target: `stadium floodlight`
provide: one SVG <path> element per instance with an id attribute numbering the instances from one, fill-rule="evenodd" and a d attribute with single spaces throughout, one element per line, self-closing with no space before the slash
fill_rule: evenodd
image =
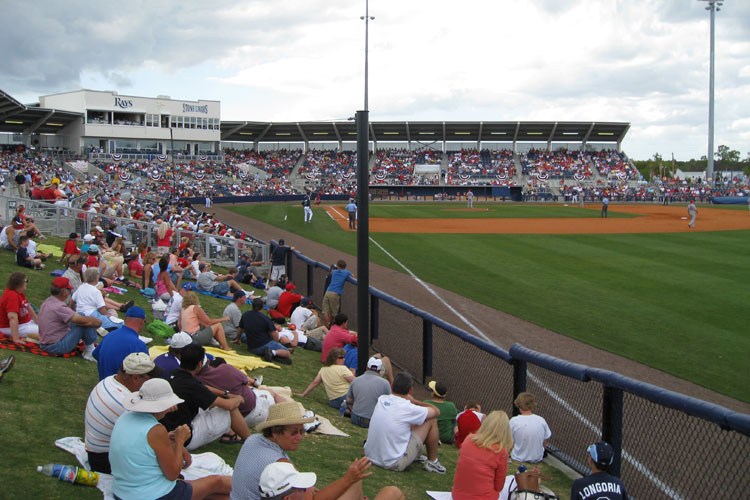
<path id="1" fill-rule="evenodd" d="M 706 179 L 712 184 L 714 180 L 713 174 L 714 164 L 714 82 L 715 65 L 714 63 L 715 57 L 715 12 L 720 10 L 720 7 L 723 6 L 723 2 L 715 0 L 699 0 L 700 1 L 707 2 L 708 6 L 704 9 L 710 12 L 710 57 L 709 80 L 709 100 L 708 147 L 707 162 Z"/>
<path id="2" fill-rule="evenodd" d="M 369 70 L 368 66 L 369 52 L 369 21 L 374 20 L 375 17 L 369 15 L 369 0 L 366 0 L 366 12 L 364 16 L 360 16 L 360 19 L 365 21 L 365 51 L 364 96 L 364 111 L 369 111 L 368 102 L 368 76 Z"/>

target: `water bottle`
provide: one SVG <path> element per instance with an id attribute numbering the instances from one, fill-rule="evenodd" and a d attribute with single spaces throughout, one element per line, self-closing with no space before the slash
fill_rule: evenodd
<path id="1" fill-rule="evenodd" d="M 522 473 L 527 471 L 527 467 L 523 464 L 519 465 L 517 472 L 520 473 Z"/>
<path id="2" fill-rule="evenodd" d="M 96 486 L 98 482 L 99 477 L 98 473 L 85 470 L 85 469 L 69 465 L 55 464 L 48 464 L 46 465 L 37 467 L 37 471 L 45 475 L 56 478 L 61 481 L 91 486 Z"/>

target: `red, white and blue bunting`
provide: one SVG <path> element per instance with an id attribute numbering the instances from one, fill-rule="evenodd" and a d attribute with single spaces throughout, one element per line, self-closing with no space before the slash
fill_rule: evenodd
<path id="1" fill-rule="evenodd" d="M 385 180 L 387 175 L 385 171 L 379 171 L 374 174 L 375 179 L 379 181 L 383 181 Z"/>
<path id="2" fill-rule="evenodd" d="M 120 154 L 112 153 L 111 156 L 113 161 L 118 162 L 122 159 L 122 155 Z"/>
<path id="3" fill-rule="evenodd" d="M 508 178 L 507 174 L 503 173 L 499 174 L 498 174 L 495 176 L 498 181 L 503 181 L 507 179 Z"/>
<path id="4" fill-rule="evenodd" d="M 549 178 L 549 174 L 545 173 L 538 173 L 537 178 L 542 181 L 550 179 Z"/>
<path id="5" fill-rule="evenodd" d="M 344 173 L 341 174 L 343 178 L 348 180 L 350 178 L 354 175 L 354 172 L 350 172 L 352 171 Z"/>
<path id="6" fill-rule="evenodd" d="M 626 180 L 628 177 L 628 175 L 624 172 L 619 172 L 617 176 L 619 180 Z"/>
<path id="7" fill-rule="evenodd" d="M 215 173 L 213 176 L 215 180 L 220 181 L 224 178 L 224 175 L 221 173 Z"/>
<path id="8" fill-rule="evenodd" d="M 471 176 L 468 174 L 463 172 L 458 174 L 458 177 L 463 181 L 469 180 Z"/>
<path id="9" fill-rule="evenodd" d="M 148 173 L 148 176 L 151 180 L 156 181 L 160 180 L 162 175 L 161 172 L 155 169 L 155 170 L 152 171 Z"/>
<path id="10" fill-rule="evenodd" d="M 194 171 L 194 178 L 199 181 L 202 181 L 205 177 L 205 173 L 196 171 L 195 173 Z"/>
<path id="11" fill-rule="evenodd" d="M 249 176 L 248 172 L 243 170 L 240 170 L 238 175 L 241 180 L 246 180 Z"/>
<path id="12" fill-rule="evenodd" d="M 205 155 L 199 155 L 198 159 L 200 160 L 198 161 L 205 162 L 207 160 L 207 156 Z"/>
<path id="13" fill-rule="evenodd" d="M 129 180 L 131 175 L 130 172 L 124 170 L 120 170 L 122 171 L 119 171 L 118 176 L 119 180 L 126 182 Z"/>
<path id="14" fill-rule="evenodd" d="M 582 181 L 585 180 L 585 176 L 584 175 L 580 173 L 576 173 L 575 175 L 574 173 L 574 179 L 578 181 Z"/>
<path id="15" fill-rule="evenodd" d="M 158 161 L 163 162 L 161 163 L 166 162 L 167 159 L 167 155 L 165 154 L 158 154 L 157 157 Z"/>

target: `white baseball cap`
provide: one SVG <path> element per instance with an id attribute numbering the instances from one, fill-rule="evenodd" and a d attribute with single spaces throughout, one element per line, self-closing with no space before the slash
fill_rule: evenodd
<path id="1" fill-rule="evenodd" d="M 275 462 L 266 466 L 260 477 L 259 484 L 259 493 L 261 498 L 272 498 L 283 494 L 294 488 L 304 489 L 309 488 L 315 485 L 317 478 L 315 473 L 303 473 L 297 472 L 293 465 L 287 462 Z"/>

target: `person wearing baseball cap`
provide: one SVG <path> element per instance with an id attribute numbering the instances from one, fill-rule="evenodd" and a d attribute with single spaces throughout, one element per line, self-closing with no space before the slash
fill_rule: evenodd
<path id="1" fill-rule="evenodd" d="M 429 382 L 428 386 L 432 392 L 432 398 L 424 401 L 435 406 L 441 411 L 438 417 L 439 438 L 441 443 L 446 444 L 453 444 L 455 440 L 456 424 L 456 420 L 458 413 L 456 406 L 453 402 L 446 400 L 447 392 L 447 387 L 441 382 L 433 380 Z"/>
<path id="2" fill-rule="evenodd" d="M 98 362 L 99 381 L 115 374 L 128 354 L 136 352 L 149 353 L 146 344 L 138 337 L 145 323 L 145 310 L 138 306 L 133 306 L 127 309 L 125 320 L 122 326 L 106 335 L 94 350 L 93 355 Z"/>
<path id="3" fill-rule="evenodd" d="M 313 487 L 317 481 L 317 477 L 315 473 L 303 473 L 297 472 L 293 465 L 287 462 L 275 462 L 266 466 L 260 477 L 259 486 L 260 497 L 266 499 L 293 500 L 303 500 L 307 489 Z"/>
<path id="4" fill-rule="evenodd" d="M 267 420 L 256 427 L 259 432 L 248 438 L 242 447 L 236 461 L 232 478 L 231 500 L 259 500 L 263 498 L 285 498 L 281 494 L 291 494 L 278 483 L 265 482 L 261 490 L 261 477 L 268 466 L 272 464 L 285 463 L 292 465 L 287 452 L 296 450 L 305 434 L 304 424 L 314 422 L 314 416 L 306 417 L 302 406 L 295 401 L 277 403 L 271 406 Z M 354 461 L 341 478 L 322 488 L 318 493 L 323 498 L 333 498 L 358 499 L 362 498 L 362 479 L 372 474 L 367 471 L 371 465 L 369 459 L 364 457 Z M 387 487 L 380 491 L 374 499 L 381 500 L 400 500 L 404 498 L 400 490 L 394 487 Z M 277 496 L 270 495 L 271 490 L 277 491 Z"/>
<path id="5" fill-rule="evenodd" d="M 109 447 L 113 423 L 126 411 L 123 405 L 123 401 L 139 390 L 145 381 L 162 376 L 162 369 L 157 367 L 147 354 L 142 352 L 134 352 L 125 357 L 117 373 L 109 376 L 99 382 L 91 392 L 86 405 L 85 416 L 85 446 L 88 456 L 91 470 L 110 474 Z"/>
<path id="6" fill-rule="evenodd" d="M 380 376 L 380 372 L 383 366 L 383 360 L 379 357 L 374 356 L 369 358 L 367 365 L 367 371 L 353 380 L 346 395 L 347 406 L 351 407 L 351 420 L 352 424 L 365 428 L 369 428 L 370 421 L 379 396 L 391 394 L 391 384 Z"/>
<path id="7" fill-rule="evenodd" d="M 85 347 L 82 357 L 88 361 L 97 362 L 92 354 L 94 349 L 94 342 L 99 338 L 96 329 L 102 325 L 102 320 L 92 316 L 83 316 L 78 314 L 64 302 L 70 297 L 72 290 L 69 280 L 64 277 L 57 277 L 52 282 L 50 290 L 50 296 L 42 303 L 38 314 L 39 326 L 40 348 L 47 353 L 59 355 L 71 353 L 80 340 L 84 341 Z"/>
<path id="8" fill-rule="evenodd" d="M 619 478 L 607 473 L 614 460 L 614 450 L 610 444 L 602 441 L 590 445 L 587 449 L 588 463 L 592 471 L 589 476 L 577 479 L 573 483 L 570 496 L 571 500 L 628 500 L 629 497 L 623 483 Z"/>
<path id="9" fill-rule="evenodd" d="M 159 356 L 154 359 L 155 364 L 163 369 L 163 378 L 167 378 L 175 370 L 179 368 L 180 362 L 180 356 L 183 348 L 193 343 L 193 338 L 187 332 L 181 331 L 174 334 L 169 340 L 169 347 L 167 352 Z"/>
<path id="10" fill-rule="evenodd" d="M 123 401 L 123 405 L 129 411 L 117 419 L 112 432 L 109 455 L 113 479 L 112 491 L 116 498 L 165 498 L 182 499 L 225 498 L 231 492 L 231 477 L 214 475 L 190 481 L 179 479 L 183 464 L 188 468 L 192 458 L 185 448 L 185 442 L 192 436 L 189 425 L 181 425 L 169 433 L 159 421 L 185 401 L 176 395 L 167 381 L 158 377 L 145 381 L 139 390 Z"/>

